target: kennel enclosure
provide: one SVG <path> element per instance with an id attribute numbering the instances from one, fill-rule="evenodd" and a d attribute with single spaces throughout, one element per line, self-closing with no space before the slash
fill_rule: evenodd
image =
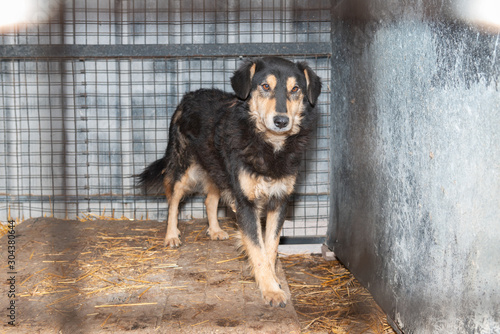
<path id="1" fill-rule="evenodd" d="M 500 262 L 500 179 L 499 174 L 500 80 L 499 34 L 467 20 L 455 12 L 468 1 L 285 1 L 192 0 L 188 1 L 77 0 L 71 1 L 36 1 L 35 13 L 27 19 L 35 23 L 2 28 L 0 36 L 1 121 L 0 144 L 0 220 L 45 216 L 65 218 L 105 216 L 165 220 L 167 209 L 163 196 L 144 196 L 134 189 L 132 176 L 164 153 L 170 117 L 184 93 L 203 87 L 231 91 L 229 77 L 246 57 L 276 55 L 295 61 L 307 61 L 324 82 L 318 105 L 320 116 L 317 131 L 304 161 L 283 233 L 286 237 L 323 239 L 341 260 L 370 291 L 392 321 L 394 329 L 406 333 L 500 333 Z M 187 199 L 180 213 L 184 219 L 205 216 L 202 197 Z M 219 216 L 228 215 L 227 208 L 221 207 Z"/>
<path id="2" fill-rule="evenodd" d="M 121 217 L 136 219 L 166 219 L 167 208 L 164 195 L 145 196 L 135 189 L 132 175 L 138 174 L 151 162 L 162 156 L 167 144 L 169 120 L 183 95 L 187 92 L 201 88 L 217 88 L 232 92 L 229 79 L 245 58 L 270 55 L 282 56 L 294 61 L 307 61 L 326 84 L 330 77 L 330 2 L 322 1 L 309 6 L 306 2 L 261 3 L 206 1 L 56 1 L 36 4 L 45 21 L 34 25 L 20 26 L 2 33 L 1 65 L 3 125 L 4 132 L 1 152 L 5 157 L 0 166 L 1 219 L 46 216 L 73 218 L 91 215 Z M 320 117 L 316 134 L 302 168 L 283 234 L 287 236 L 320 237 L 326 233 L 329 212 L 330 96 L 327 83 L 318 102 Z M 205 217 L 203 198 L 195 197 L 187 200 L 181 210 L 181 219 Z M 227 210 L 221 207 L 219 216 L 227 216 Z"/>

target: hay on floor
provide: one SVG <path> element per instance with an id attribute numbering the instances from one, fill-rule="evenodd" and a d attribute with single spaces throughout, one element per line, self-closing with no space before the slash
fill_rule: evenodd
<path id="1" fill-rule="evenodd" d="M 376 333 L 384 334 L 395 333 L 388 323 L 384 313 L 375 302 L 370 294 L 339 261 L 325 261 L 321 256 L 311 255 L 291 255 L 280 258 L 288 280 L 293 302 L 301 323 L 303 333 L 319 331 L 329 333 Z"/>

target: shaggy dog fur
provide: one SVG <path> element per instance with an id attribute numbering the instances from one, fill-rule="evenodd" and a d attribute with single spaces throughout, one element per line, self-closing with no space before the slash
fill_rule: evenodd
<path id="1" fill-rule="evenodd" d="M 181 246 L 178 227 L 178 206 L 184 196 L 194 192 L 201 192 L 207 195 L 205 202 L 209 224 L 208 233 L 213 240 L 223 240 L 228 238 L 228 234 L 220 228 L 217 217 L 218 202 L 221 197 L 236 212 L 237 224 L 241 232 L 241 239 L 264 299 L 271 306 L 285 307 L 287 296 L 281 288 L 275 272 L 275 266 L 280 233 L 285 218 L 288 197 L 293 193 L 301 159 L 316 123 L 317 113 L 315 107 L 321 88 L 321 80 L 306 63 L 294 63 L 276 56 L 247 61 L 234 73 L 231 82 L 235 95 L 214 89 L 202 89 L 185 95 L 173 115 L 169 132 L 169 141 L 164 157 L 152 163 L 139 176 L 139 185 L 149 189 L 163 183 L 169 207 L 165 245 L 171 247 Z"/>

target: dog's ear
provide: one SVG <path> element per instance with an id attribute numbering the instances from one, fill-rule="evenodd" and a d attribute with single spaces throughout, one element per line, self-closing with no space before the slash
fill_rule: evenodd
<path id="1" fill-rule="evenodd" d="M 321 86 L 322 88 L 321 80 L 315 73 L 307 64 L 306 62 L 301 62 L 297 64 L 299 69 L 304 73 L 306 79 L 307 85 L 307 91 L 306 95 L 310 104 L 314 106 L 321 92 Z"/>
<path id="2" fill-rule="evenodd" d="M 232 87 L 238 98 L 245 100 L 247 99 L 250 93 L 252 83 L 252 79 L 255 73 L 256 63 L 249 60 L 244 63 L 237 71 L 235 71 L 231 79 L 231 83 Z"/>

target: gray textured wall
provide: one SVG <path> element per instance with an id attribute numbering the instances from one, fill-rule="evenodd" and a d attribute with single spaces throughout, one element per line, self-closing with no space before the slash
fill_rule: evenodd
<path id="1" fill-rule="evenodd" d="M 376 6 L 339 9 L 336 25 L 333 30 L 332 102 L 334 106 L 332 172 L 332 214 L 327 243 L 356 276 L 374 295 L 378 302 L 404 333 L 500 333 L 500 38 L 498 33 L 484 32 L 450 16 L 451 11 L 444 2 L 437 12 L 428 2 L 416 1 L 410 6 L 405 1 L 396 6 Z"/>

